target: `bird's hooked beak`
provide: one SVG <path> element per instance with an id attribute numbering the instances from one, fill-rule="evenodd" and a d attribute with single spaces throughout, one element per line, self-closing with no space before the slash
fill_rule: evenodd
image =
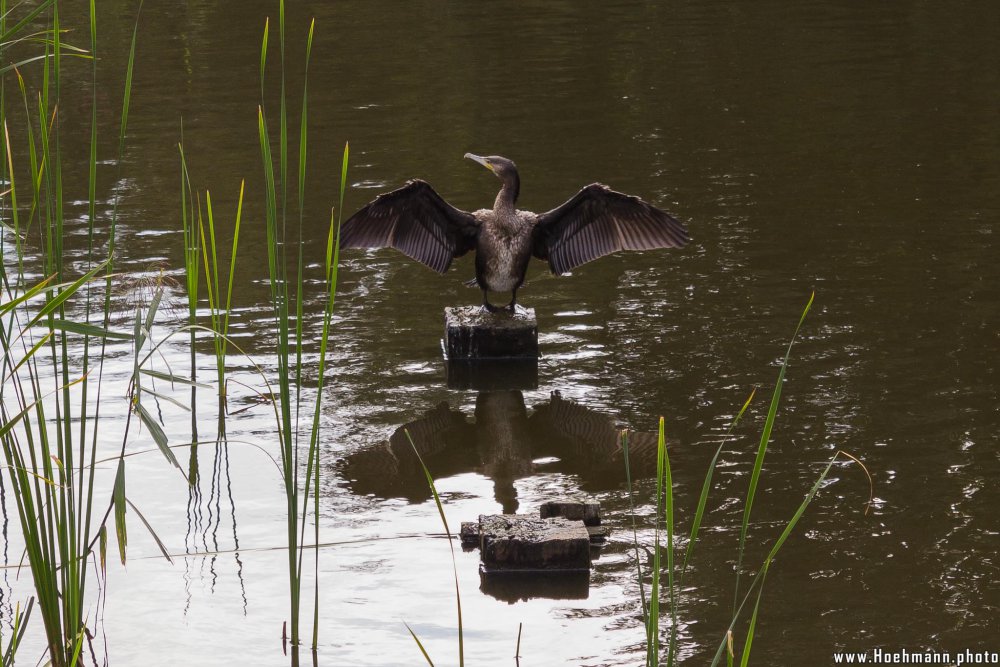
<path id="1" fill-rule="evenodd" d="M 491 163 L 485 158 L 471 153 L 465 153 L 464 158 L 470 159 L 480 164 L 488 169 L 492 172 L 496 173 L 495 169 Z"/>

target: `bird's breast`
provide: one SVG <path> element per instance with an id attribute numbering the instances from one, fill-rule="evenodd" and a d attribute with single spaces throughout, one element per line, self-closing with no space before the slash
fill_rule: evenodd
<path id="1" fill-rule="evenodd" d="M 494 227 L 483 230 L 479 237 L 477 248 L 477 269 L 480 279 L 492 291 L 508 291 L 516 288 L 523 282 L 524 276 L 531 253 L 531 239 L 530 230 L 516 230 Z"/>

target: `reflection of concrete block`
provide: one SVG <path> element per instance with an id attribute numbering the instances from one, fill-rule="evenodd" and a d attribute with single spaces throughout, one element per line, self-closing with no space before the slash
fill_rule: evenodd
<path id="1" fill-rule="evenodd" d="M 589 586 L 590 572 L 574 570 L 566 571 L 551 570 L 531 571 L 518 571 L 513 575 L 503 571 L 497 572 L 490 572 L 481 567 L 481 583 L 480 590 L 484 593 L 504 602 L 512 603 L 541 598 L 556 600 L 586 600 L 589 595 Z"/>
<path id="2" fill-rule="evenodd" d="M 488 572 L 519 570 L 590 570 L 590 539 L 586 527 L 578 521 L 572 521 L 562 518 L 540 519 L 532 517 L 515 515 L 482 515 L 479 520 L 482 566 Z"/>
<path id="3" fill-rule="evenodd" d="M 445 352 L 448 360 L 511 359 L 538 359 L 538 345 L 537 322 L 534 309 L 519 309 L 515 314 L 505 310 L 490 314 L 476 306 L 445 308 Z"/>
<path id="4" fill-rule="evenodd" d="M 601 523 L 599 502 L 566 499 L 544 502 L 540 507 L 540 518 L 561 517 L 571 520 L 581 521 L 587 526 L 595 526 Z"/>

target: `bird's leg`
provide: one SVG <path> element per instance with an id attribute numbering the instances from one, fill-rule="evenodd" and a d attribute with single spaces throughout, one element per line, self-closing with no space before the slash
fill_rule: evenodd
<path id="1" fill-rule="evenodd" d="M 482 307 L 486 312 L 493 313 L 498 312 L 499 308 L 489 303 L 488 298 L 488 294 L 487 290 L 483 289 L 483 300 Z"/>
<path id="2" fill-rule="evenodd" d="M 516 313 L 516 294 L 517 288 L 512 289 L 512 297 L 510 303 L 505 307 L 512 313 Z"/>

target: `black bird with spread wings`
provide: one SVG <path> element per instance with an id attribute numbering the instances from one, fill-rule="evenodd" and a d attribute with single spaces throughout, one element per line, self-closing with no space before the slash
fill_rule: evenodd
<path id="1" fill-rule="evenodd" d="M 483 209 L 470 213 L 451 206 L 423 180 L 411 180 L 401 188 L 378 197 L 342 224 L 341 248 L 370 248 L 391 247 L 443 274 L 454 259 L 475 249 L 476 282 L 483 293 L 483 307 L 492 312 L 499 309 L 488 302 L 488 291 L 513 293 L 507 308 L 514 311 L 517 291 L 523 283 L 531 256 L 548 261 L 553 274 L 561 275 L 584 263 L 621 250 L 644 250 L 682 247 L 690 240 L 686 229 L 676 218 L 636 197 L 619 193 L 599 183 L 588 185 L 559 207 L 541 214 L 515 209 L 520 183 L 515 163 L 505 157 L 465 154 L 500 177 L 503 184 L 492 209 Z"/>

